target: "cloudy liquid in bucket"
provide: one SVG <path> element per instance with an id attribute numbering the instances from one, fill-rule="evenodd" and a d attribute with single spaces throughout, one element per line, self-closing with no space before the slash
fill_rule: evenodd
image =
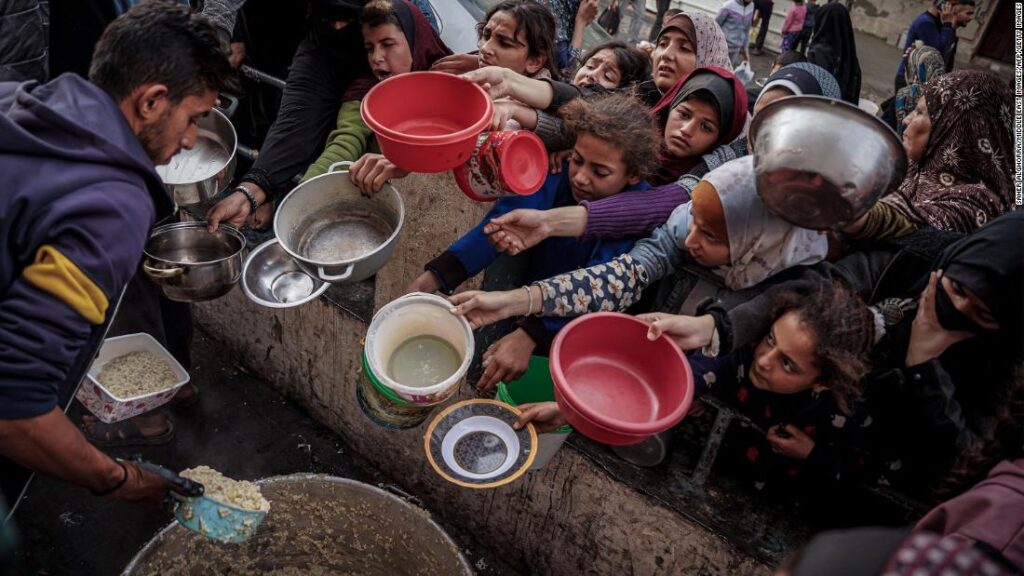
<path id="1" fill-rule="evenodd" d="M 395 349 L 388 363 L 387 372 L 389 377 L 396 382 L 405 386 L 419 388 L 432 386 L 445 380 L 458 370 L 462 362 L 460 353 L 445 339 L 430 335 L 423 335 L 413 337 L 403 342 Z"/>

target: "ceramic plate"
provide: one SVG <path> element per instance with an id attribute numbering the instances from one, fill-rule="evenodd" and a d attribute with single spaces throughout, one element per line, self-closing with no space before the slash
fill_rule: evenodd
<path id="1" fill-rule="evenodd" d="M 438 414 L 429 424 L 424 437 L 424 448 L 429 462 L 436 472 L 448 481 L 461 486 L 474 489 L 493 488 L 511 482 L 523 474 L 531 465 L 536 455 L 537 435 L 532 423 L 517 431 L 511 428 L 520 413 L 518 409 L 494 400 L 474 399 L 454 404 Z"/>

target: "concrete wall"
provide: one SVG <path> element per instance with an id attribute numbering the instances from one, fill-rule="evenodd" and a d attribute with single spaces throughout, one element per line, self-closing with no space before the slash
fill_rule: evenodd
<path id="1" fill-rule="evenodd" d="M 270 310 L 251 303 L 238 289 L 218 301 L 194 306 L 195 317 L 200 326 L 229 347 L 241 361 L 309 410 L 312 416 L 344 437 L 348 444 L 412 493 L 423 499 L 429 508 L 474 532 L 489 548 L 506 552 L 510 562 L 528 566 L 533 574 L 768 574 L 768 569 L 738 552 L 733 546 L 653 500 L 616 481 L 576 451 L 566 446 L 544 470 L 534 472 L 505 487 L 482 491 L 463 489 L 445 482 L 431 470 L 423 454 L 423 427 L 395 433 L 373 425 L 361 412 L 355 397 L 361 342 L 367 327 L 363 321 L 322 299 L 294 310 Z M 374 308 L 394 299 L 419 272 L 423 261 L 477 222 L 485 207 L 467 200 L 453 186 L 448 175 L 413 175 L 401 183 L 410 213 L 403 238 L 393 258 L 378 275 Z M 461 390 L 459 399 L 474 396 L 467 390 Z"/>

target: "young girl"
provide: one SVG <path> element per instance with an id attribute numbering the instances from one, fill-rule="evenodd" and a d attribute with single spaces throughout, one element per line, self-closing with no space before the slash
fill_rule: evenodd
<path id="1" fill-rule="evenodd" d="M 556 24 L 554 16 L 548 7 L 533 0 L 503 0 L 492 7 L 477 26 L 479 49 L 477 53 L 461 54 L 446 57 L 435 63 L 432 70 L 459 74 L 485 66 L 498 66 L 526 76 L 540 78 L 559 78 L 556 51 Z"/>
<path id="2" fill-rule="evenodd" d="M 575 136 L 575 144 L 566 169 L 559 173 L 550 175 L 541 190 L 532 195 L 500 199 L 479 225 L 450 246 L 448 250 L 427 264 L 424 273 L 409 286 L 409 291 L 433 292 L 439 290 L 449 293 L 492 263 L 498 254 L 488 242 L 482 228 L 491 218 L 513 208 L 525 206 L 548 208 L 611 196 L 628 189 L 641 190 L 647 187 L 643 179 L 652 166 L 657 137 L 646 109 L 639 101 L 626 95 L 610 94 L 574 101 L 561 111 L 567 127 Z M 525 369 L 535 348 L 545 352 L 553 335 L 564 322 L 559 320 L 540 320 L 535 318 L 521 322 L 519 328 L 495 344 L 484 354 L 485 370 L 477 386 L 488 389 L 500 381 L 518 378 Z M 605 261 L 631 247 L 633 238 L 615 241 L 591 241 L 572 239 L 553 239 L 530 250 L 526 276 L 530 281 Z"/>
<path id="3" fill-rule="evenodd" d="M 803 0 L 793 0 L 794 4 L 787 10 L 785 20 L 781 30 L 783 37 L 781 51 L 784 53 L 788 51 L 795 50 L 800 35 L 803 29 L 807 8 Z"/>
<path id="4" fill-rule="evenodd" d="M 797 228 L 770 213 L 756 194 L 753 158 L 748 156 L 730 162 L 711 172 L 694 188 L 691 201 L 678 207 L 667 222 L 631 250 L 607 263 L 534 283 L 526 290 L 502 292 L 466 292 L 452 297 L 456 313 L 467 315 L 473 325 L 479 327 L 515 315 L 568 316 L 603 310 L 624 310 L 639 300 L 643 289 L 688 263 L 708 270 L 726 289 L 734 291 L 750 288 L 788 268 L 820 262 L 827 253 L 827 238 L 815 231 Z"/>
<path id="5" fill-rule="evenodd" d="M 820 488 L 824 479 L 829 485 L 855 471 L 859 459 L 849 457 L 848 443 L 856 441 L 850 431 L 855 428 L 852 405 L 861 395 L 861 380 L 868 370 L 868 355 L 874 341 L 874 316 L 858 296 L 837 283 L 824 285 L 810 294 L 783 292 L 777 297 L 771 312 L 772 324 L 756 343 L 719 358 L 711 358 L 698 354 L 689 356 L 697 396 L 710 393 L 735 408 L 764 435 L 751 444 L 740 445 L 738 454 L 742 466 L 748 468 L 757 487 L 763 488 L 767 482 L 783 480 L 789 483 L 801 477 L 816 481 L 810 484 Z M 542 429 L 564 422 L 555 405 L 525 405 L 519 424 L 538 419 Z M 648 337 L 653 339 L 665 334 L 672 339 L 679 335 L 674 329 L 681 317 L 665 314 L 648 314 L 639 317 L 650 323 Z"/>

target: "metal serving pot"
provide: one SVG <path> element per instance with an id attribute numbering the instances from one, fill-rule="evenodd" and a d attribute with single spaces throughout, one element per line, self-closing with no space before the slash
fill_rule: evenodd
<path id="1" fill-rule="evenodd" d="M 153 230 L 146 244 L 144 255 L 143 270 L 150 279 L 161 287 L 165 296 L 172 300 L 182 302 L 196 302 L 216 299 L 228 293 L 240 279 L 246 242 L 241 233 L 234 228 L 221 224 L 216 232 L 210 233 L 206 222 L 183 222 L 159 226 Z"/>
<path id="2" fill-rule="evenodd" d="M 323 281 L 337 284 L 361 281 L 375 274 L 387 261 L 395 246 L 404 221 L 404 204 L 397 190 L 389 184 L 371 199 L 363 196 L 349 178 L 347 170 L 337 170 L 340 166 L 352 164 L 348 162 L 340 162 L 331 166 L 327 173 L 309 180 L 292 190 L 278 207 L 274 221 L 275 234 L 282 248 L 310 275 Z"/>
<path id="3" fill-rule="evenodd" d="M 194 146 L 189 150 L 183 149 L 166 164 L 156 167 L 156 171 L 163 181 L 168 192 L 179 207 L 190 209 L 203 206 L 228 186 L 234 174 L 236 164 L 237 134 L 231 122 L 224 113 L 215 108 L 198 121 L 198 133 Z"/>
<path id="4" fill-rule="evenodd" d="M 758 193 L 768 208 L 781 218 L 797 226 L 812 229 L 831 229 L 852 222 L 864 214 L 884 195 L 895 189 L 904 179 L 907 168 L 906 154 L 896 133 L 881 120 L 848 103 L 816 96 L 795 96 L 781 99 L 768 105 L 755 116 L 750 128 Z"/>

